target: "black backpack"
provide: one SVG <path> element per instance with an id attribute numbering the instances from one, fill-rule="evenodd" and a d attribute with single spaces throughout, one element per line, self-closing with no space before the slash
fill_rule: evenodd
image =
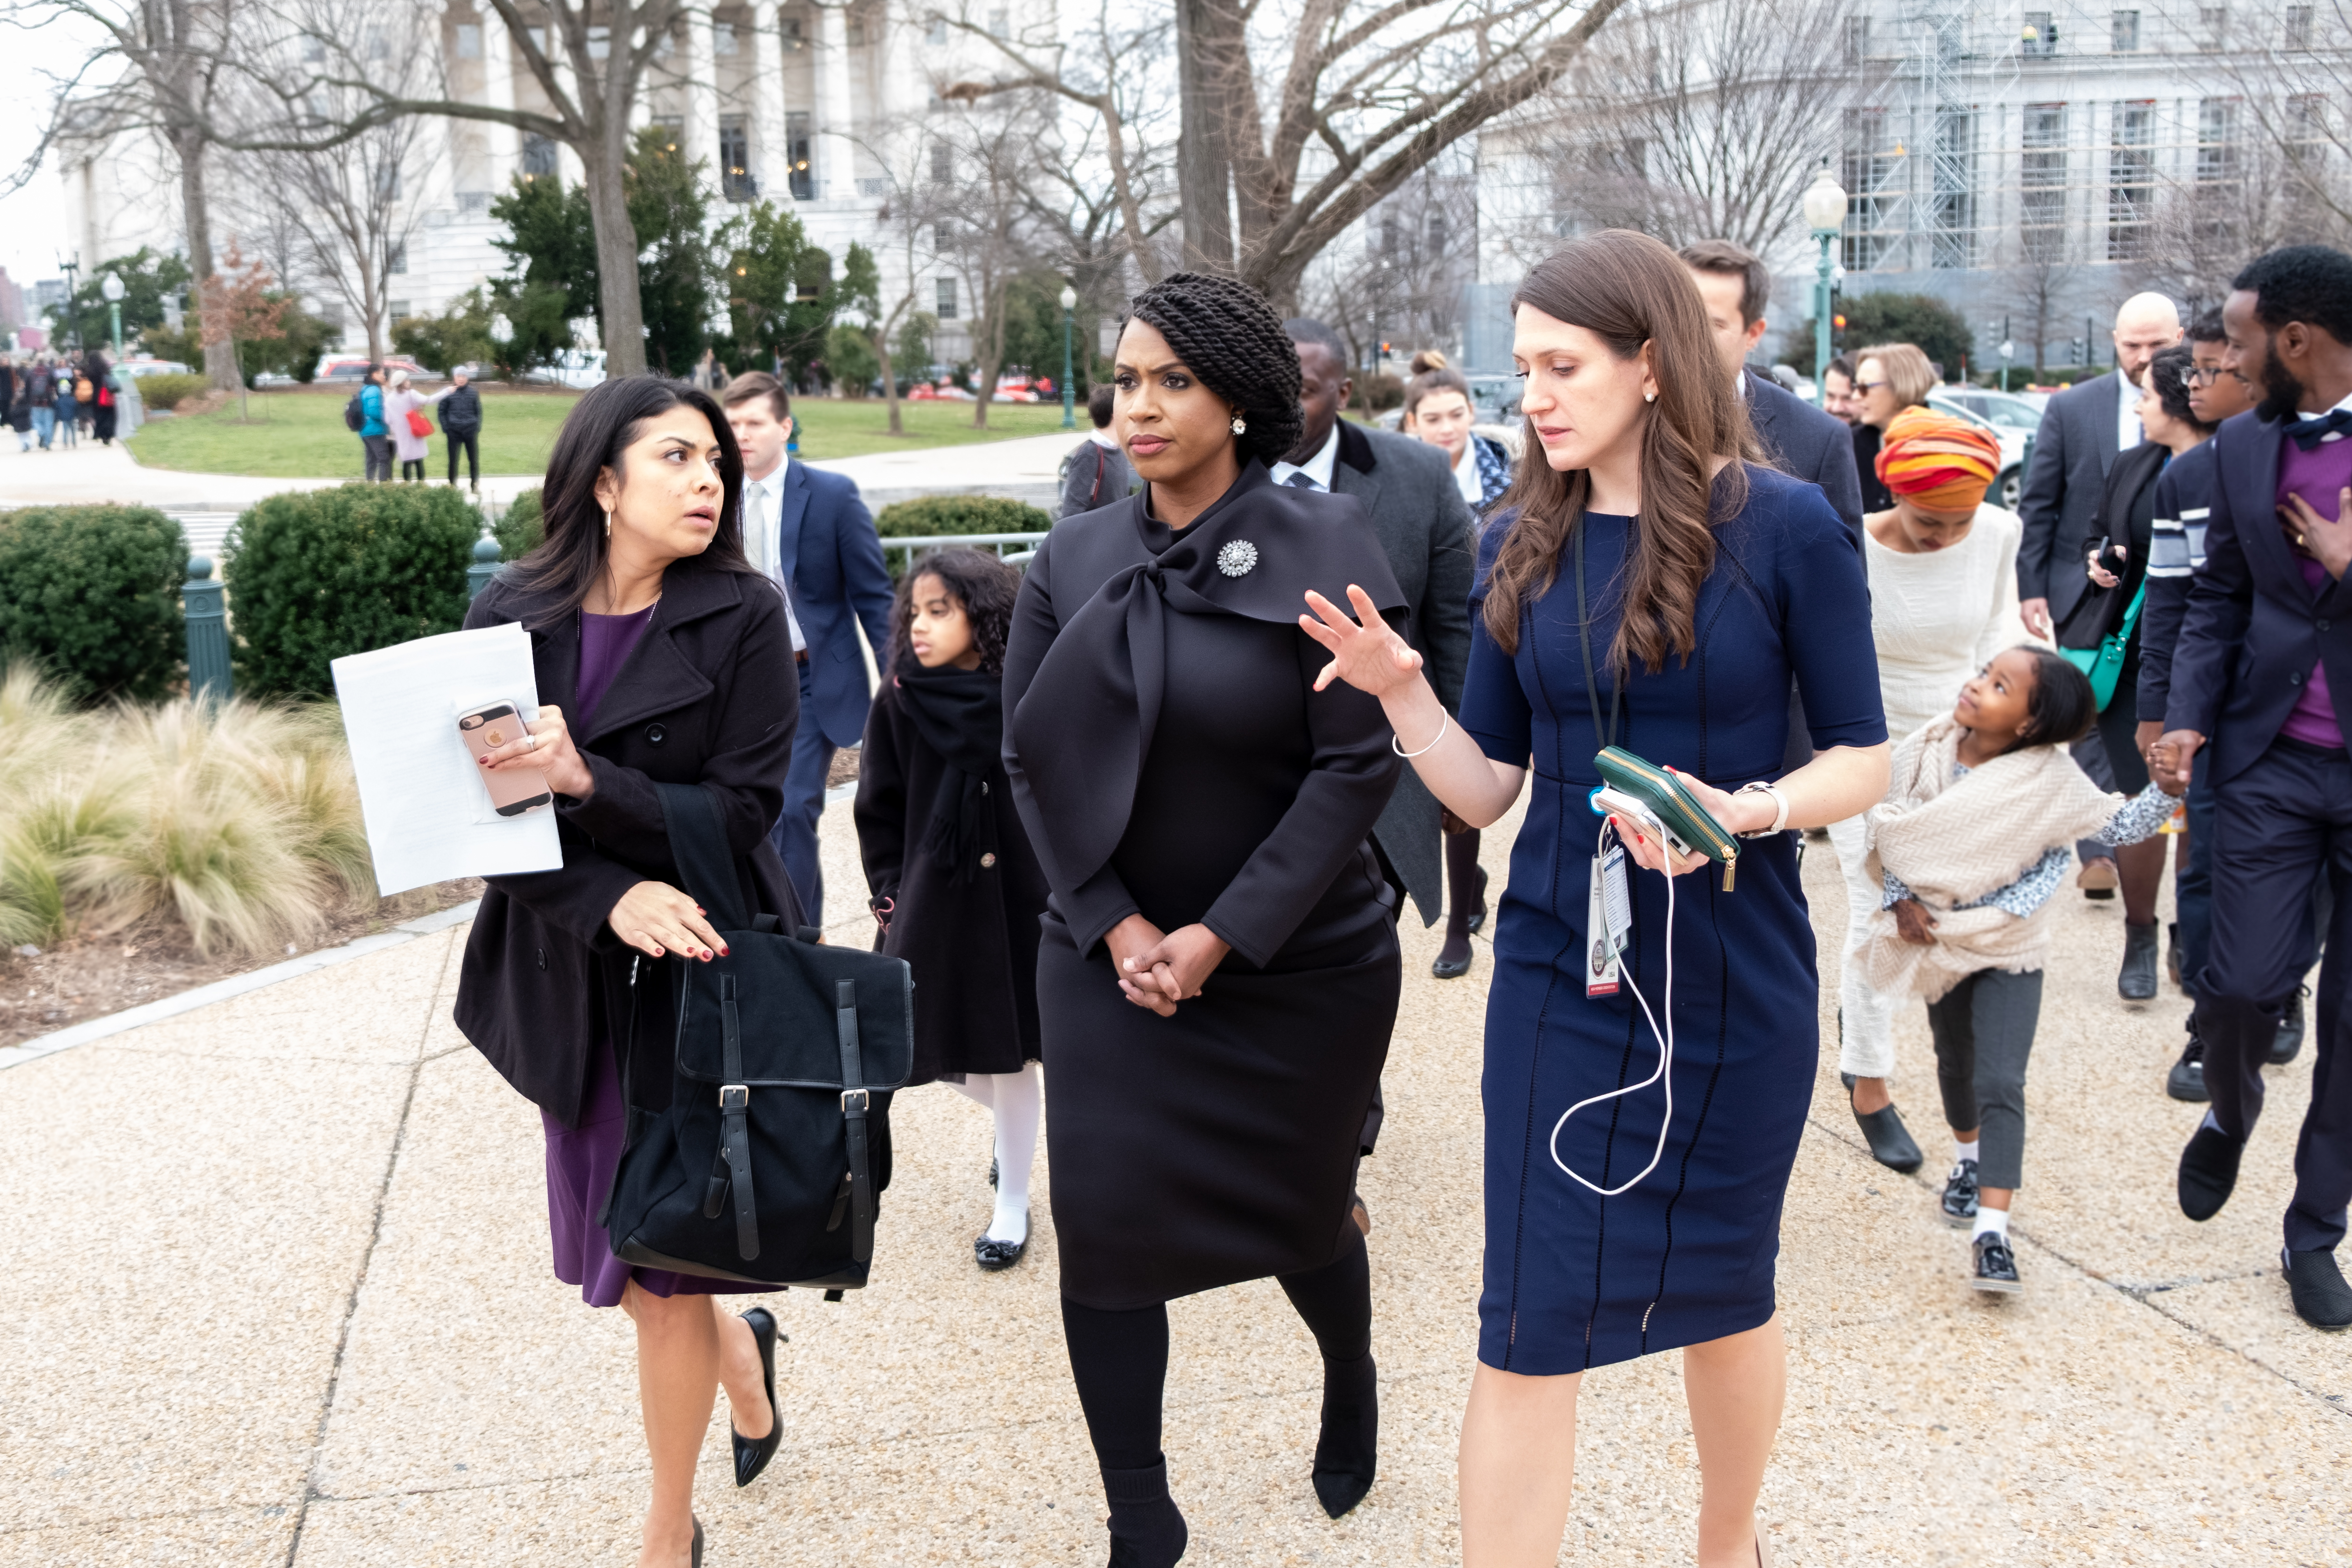
<path id="1" fill-rule="evenodd" d="M 670 1108 L 656 1113 L 629 1103 L 625 1144 L 602 1217 L 616 1258 L 632 1264 L 738 1281 L 824 1289 L 831 1299 L 867 1282 L 880 1191 L 889 1181 L 888 1103 L 912 1071 L 912 976 L 906 962 L 875 952 L 818 944 L 814 927 L 785 935 L 773 915 L 749 916 L 714 803 L 701 786 L 657 784 L 671 847 L 685 886 L 723 936 L 730 954 L 707 963 L 673 958 L 677 1015 Z"/>
<path id="2" fill-rule="evenodd" d="M 348 429 L 354 433 L 362 431 L 366 422 L 362 400 L 363 389 L 355 392 L 348 401 L 343 411 L 343 418 Z"/>

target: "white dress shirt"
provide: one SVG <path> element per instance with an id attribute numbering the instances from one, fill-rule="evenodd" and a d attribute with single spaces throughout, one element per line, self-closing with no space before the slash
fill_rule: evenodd
<path id="1" fill-rule="evenodd" d="M 793 606 L 792 589 L 779 567 L 782 502 L 789 477 L 791 458 L 787 458 L 761 480 L 745 477 L 743 531 L 745 550 L 753 565 L 776 583 L 783 595 L 792 646 L 796 654 L 805 651 L 806 641 Z"/>
<path id="2" fill-rule="evenodd" d="M 1320 448 L 1303 465 L 1282 460 L 1273 465 L 1271 471 L 1272 481 L 1278 485 L 1289 485 L 1293 475 L 1304 474 L 1314 489 L 1328 492 L 1331 489 L 1339 436 L 1336 419 L 1333 426 Z"/>
<path id="3" fill-rule="evenodd" d="M 2136 408 L 2142 390 L 2127 379 L 2118 366 L 2114 374 L 2121 387 L 2118 406 L 2117 437 L 2119 453 L 2126 452 L 2141 444 L 2144 438 L 2144 427 Z"/>

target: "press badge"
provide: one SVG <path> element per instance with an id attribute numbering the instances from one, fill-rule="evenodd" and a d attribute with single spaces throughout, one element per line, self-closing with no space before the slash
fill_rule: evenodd
<path id="1" fill-rule="evenodd" d="M 1614 995 L 1620 988 L 1621 956 L 1629 940 L 1631 920 L 1624 867 L 1625 856 L 1622 845 L 1612 843 L 1605 853 L 1594 858 L 1588 885 L 1588 910 L 1587 995 L 1591 997 Z"/>

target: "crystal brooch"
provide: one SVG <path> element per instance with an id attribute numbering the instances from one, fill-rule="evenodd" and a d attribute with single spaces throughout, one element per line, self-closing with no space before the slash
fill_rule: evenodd
<path id="1" fill-rule="evenodd" d="M 1216 563 L 1221 573 L 1230 577 L 1241 577 L 1253 570 L 1258 560 L 1258 552 L 1255 544 L 1245 540 L 1234 540 L 1224 544 L 1218 552 Z"/>

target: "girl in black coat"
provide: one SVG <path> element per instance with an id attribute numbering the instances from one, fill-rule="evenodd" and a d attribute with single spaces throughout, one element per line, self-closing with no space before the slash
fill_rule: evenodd
<path id="1" fill-rule="evenodd" d="M 1003 650 L 1021 576 L 990 552 L 958 548 L 925 557 L 901 582 L 894 611 L 888 680 L 870 709 L 860 760 L 856 816 L 881 951 L 909 961 L 917 986 L 912 1085 L 943 1079 L 992 1111 L 997 1197 L 992 1223 L 975 1241 L 976 1261 L 986 1271 L 1010 1268 L 1024 1255 L 1029 1228 L 1029 1180 L 1043 1106 L 1035 971 L 1046 881 L 1024 831 L 1001 758 Z"/>
<path id="2" fill-rule="evenodd" d="M 656 1110 L 670 1081 L 667 978 L 666 955 L 709 963 L 722 940 L 680 886 L 656 784 L 699 784 L 717 805 L 748 907 L 796 927 L 802 915 L 767 837 L 781 806 L 798 709 L 783 600 L 744 557 L 739 528 L 741 463 L 728 424 L 708 395 L 647 377 L 625 377 L 595 387 L 568 415 L 546 473 L 546 542 L 485 589 L 467 612 L 468 627 L 519 622 L 532 637 L 541 709 L 528 732 L 486 753 L 490 769 L 540 769 L 553 795 L 563 865 L 554 871 L 491 878 L 467 942 L 455 1014 L 459 1028 L 543 1115 L 555 1273 L 594 1306 L 620 1306 L 635 1322 L 653 1495 L 644 1528 L 639 1568 L 680 1568 L 701 1558 L 702 1533 L 691 1510 L 694 1474 L 719 1385 L 731 1405 L 738 1486 L 758 1474 L 777 1446 L 772 1370 L 777 1323 L 763 1306 L 736 1317 L 710 1299 L 745 1287 L 619 1263 L 598 1218 L 623 1148 L 627 1099 Z"/>

